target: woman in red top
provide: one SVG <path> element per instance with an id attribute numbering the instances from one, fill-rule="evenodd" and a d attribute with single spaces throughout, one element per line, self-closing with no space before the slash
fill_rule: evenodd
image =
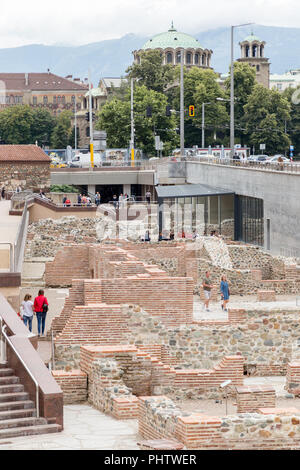
<path id="1" fill-rule="evenodd" d="M 44 295 L 44 290 L 40 289 L 38 295 L 34 301 L 34 310 L 36 313 L 37 318 L 38 334 L 39 337 L 42 336 L 44 337 L 45 324 L 46 316 L 48 309 L 48 303 L 47 299 Z"/>

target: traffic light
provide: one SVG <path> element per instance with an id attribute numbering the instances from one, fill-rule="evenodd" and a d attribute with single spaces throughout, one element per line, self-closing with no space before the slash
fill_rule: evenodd
<path id="1" fill-rule="evenodd" d="M 85 115 L 85 120 L 88 121 L 89 121 L 89 112 L 86 112 Z"/>
<path id="2" fill-rule="evenodd" d="M 95 113 L 92 113 L 92 121 L 96 120 L 95 119 Z"/>
<path id="3" fill-rule="evenodd" d="M 152 108 L 151 106 L 147 106 L 146 111 L 146 117 L 152 117 Z"/>
<path id="4" fill-rule="evenodd" d="M 167 105 L 166 108 L 166 116 L 170 117 L 171 115 L 171 106 Z"/>
<path id="5" fill-rule="evenodd" d="M 195 109 L 194 105 L 190 105 L 189 108 L 189 115 L 190 117 L 194 117 L 195 115 Z"/>

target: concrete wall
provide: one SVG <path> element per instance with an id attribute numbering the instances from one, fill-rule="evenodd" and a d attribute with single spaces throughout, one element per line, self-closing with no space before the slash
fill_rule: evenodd
<path id="1" fill-rule="evenodd" d="M 138 170 L 129 170 L 127 171 L 115 169 L 110 171 L 106 169 L 103 171 L 51 171 L 51 184 L 56 185 L 105 185 L 128 184 L 142 184 L 153 185 L 154 177 L 154 172 L 148 170 L 144 171 Z"/>
<path id="2" fill-rule="evenodd" d="M 264 170 L 216 165 L 194 162 L 187 162 L 187 183 L 197 184 L 201 183 L 229 190 L 233 190 L 236 194 L 264 199 L 265 239 L 265 248 L 267 248 L 267 225 L 266 220 L 270 218 L 270 248 L 271 252 L 288 256 L 300 256 L 300 218 L 299 214 L 300 204 L 300 174 L 293 174 L 277 171 L 268 171 Z"/>

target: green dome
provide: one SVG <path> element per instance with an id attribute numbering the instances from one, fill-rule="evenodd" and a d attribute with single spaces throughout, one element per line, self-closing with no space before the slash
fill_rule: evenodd
<path id="1" fill-rule="evenodd" d="M 244 42 L 246 41 L 252 43 L 250 42 L 258 41 L 256 42 L 261 42 L 260 38 L 257 38 L 259 37 L 253 35 L 253 33 L 250 33 L 252 34 L 248 36 L 242 41 Z"/>
<path id="2" fill-rule="evenodd" d="M 173 26 L 172 24 L 171 28 L 166 32 L 158 34 L 146 42 L 142 48 L 143 50 L 150 49 L 155 49 L 159 48 L 163 49 L 170 48 L 185 48 L 183 49 L 192 48 L 201 48 L 201 46 L 198 41 L 198 40 L 191 36 L 187 34 L 178 32 Z"/>

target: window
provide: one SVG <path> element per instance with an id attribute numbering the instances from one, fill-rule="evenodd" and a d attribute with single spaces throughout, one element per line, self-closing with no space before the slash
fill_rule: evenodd
<path id="1" fill-rule="evenodd" d="M 55 104 L 56 106 L 57 102 L 57 97 L 55 96 L 53 96 L 53 104 Z"/>
<path id="2" fill-rule="evenodd" d="M 206 56 L 204 53 L 202 56 L 202 65 L 206 65 Z"/>
<path id="3" fill-rule="evenodd" d="M 46 105 L 48 104 L 48 98 L 49 97 L 45 96 L 43 98 L 43 104 Z"/>
<path id="4" fill-rule="evenodd" d="M 277 83 L 277 90 L 280 90 L 278 91 L 282 90 L 282 84 L 281 83 Z"/>
<path id="5" fill-rule="evenodd" d="M 260 65 L 256 65 L 256 71 L 259 72 L 260 70 Z"/>
<path id="6" fill-rule="evenodd" d="M 191 64 L 192 57 L 191 53 L 187 53 L 186 58 L 187 64 Z"/>
<path id="7" fill-rule="evenodd" d="M 179 52 L 177 52 L 176 57 L 176 62 L 179 63 L 181 62 L 181 53 Z"/>
<path id="8" fill-rule="evenodd" d="M 170 51 L 168 54 L 167 52 L 167 62 L 168 64 L 172 64 L 173 62 L 173 55 Z"/>
<path id="9" fill-rule="evenodd" d="M 196 53 L 194 58 L 195 64 L 198 64 L 199 62 L 199 55 L 200 54 Z"/>
<path id="10" fill-rule="evenodd" d="M 58 96 L 57 99 L 57 103 L 60 104 L 61 102 L 61 96 Z"/>
<path id="11" fill-rule="evenodd" d="M 65 96 L 62 96 L 62 104 L 65 105 Z"/>
<path id="12" fill-rule="evenodd" d="M 71 99 L 73 105 L 74 103 L 75 105 L 75 95 L 73 95 Z"/>

